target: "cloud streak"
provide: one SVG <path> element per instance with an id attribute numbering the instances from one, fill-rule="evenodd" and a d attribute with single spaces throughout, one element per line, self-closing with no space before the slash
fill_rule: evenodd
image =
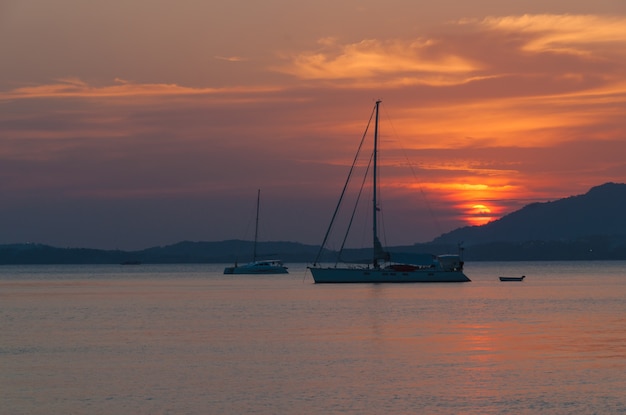
<path id="1" fill-rule="evenodd" d="M 319 42 L 322 47 L 319 51 L 306 51 L 290 57 L 290 63 L 280 67 L 274 67 L 276 71 L 291 75 L 302 80 L 329 80 L 345 82 L 347 80 L 371 80 L 373 87 L 375 82 L 382 82 L 389 86 L 398 86 L 410 84 L 418 84 L 445 85 L 468 82 L 472 74 L 480 69 L 476 63 L 467 58 L 440 50 L 437 40 L 429 39 L 403 40 L 399 39 L 384 41 L 369 39 L 349 44 L 341 44 L 335 39 L 323 39 Z M 363 82 L 358 82 L 356 87 L 363 87 Z"/>
<path id="2" fill-rule="evenodd" d="M 156 97 L 179 96 L 208 95 L 233 95 L 251 93 L 257 94 L 277 91 L 283 88 L 276 86 L 236 87 L 224 88 L 208 88 L 188 87 L 176 84 L 149 84 L 132 82 L 116 78 L 113 84 L 97 86 L 77 78 L 58 79 L 55 83 L 19 87 L 5 92 L 0 92 L 0 100 L 7 100 L 41 98 L 97 98 L 138 97 L 151 96 Z"/>
<path id="3" fill-rule="evenodd" d="M 531 52 L 544 52 L 567 53 L 597 58 L 598 51 L 624 54 L 623 48 L 615 47 L 626 42 L 626 18 L 622 17 L 590 15 L 532 15 L 497 17 L 489 17 L 477 23 L 480 25 L 492 30 L 510 33 L 523 34 L 528 34 L 533 37 L 524 45 L 523 50 Z"/>

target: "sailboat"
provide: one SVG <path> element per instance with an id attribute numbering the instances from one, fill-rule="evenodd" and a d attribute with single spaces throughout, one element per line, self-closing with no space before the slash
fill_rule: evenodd
<path id="1" fill-rule="evenodd" d="M 384 251 L 378 235 L 378 216 L 380 209 L 378 204 L 377 195 L 379 112 L 381 101 L 377 99 L 375 106 L 374 140 L 372 158 L 372 191 L 373 197 L 372 216 L 373 222 L 372 249 L 373 255 L 370 263 L 366 265 L 356 265 L 339 267 L 336 262 L 334 266 L 322 266 L 319 262 L 339 207 L 338 204 L 317 257 L 312 266 L 308 267 L 312 274 L 315 283 L 398 283 L 421 282 L 467 282 L 471 280 L 463 273 L 463 261 L 460 254 L 453 254 L 434 256 L 431 264 L 425 265 L 392 262 L 390 253 Z M 346 190 L 347 182 L 340 198 L 340 204 Z"/>
<path id="2" fill-rule="evenodd" d="M 260 188 L 257 194 L 256 216 L 255 233 L 253 249 L 253 258 L 252 262 L 243 265 L 239 265 L 236 263 L 231 267 L 226 267 L 224 270 L 224 274 L 283 274 L 288 273 L 288 268 L 283 264 L 281 260 L 276 259 L 268 260 L 257 260 L 257 245 L 258 237 L 259 217 L 260 195 Z"/>

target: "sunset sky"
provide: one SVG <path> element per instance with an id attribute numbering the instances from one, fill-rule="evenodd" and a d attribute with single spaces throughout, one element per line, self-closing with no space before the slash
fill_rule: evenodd
<path id="1" fill-rule="evenodd" d="M 0 243 L 34 242 L 63 247 L 138 249 L 190 240 L 253 239 L 250 228 L 258 188 L 262 189 L 261 239 L 320 244 L 375 101 L 381 98 L 381 156 L 387 244 L 396 245 L 424 242 L 460 226 L 485 223 L 529 204 L 580 194 L 603 182 L 626 182 L 626 0 L 532 0 L 509 2 L 498 0 L 386 0 L 314 1 L 164 0 L 0 0 Z"/>

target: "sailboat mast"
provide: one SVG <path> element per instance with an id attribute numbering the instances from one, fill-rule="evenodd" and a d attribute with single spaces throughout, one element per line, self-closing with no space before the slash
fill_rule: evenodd
<path id="1" fill-rule="evenodd" d="M 382 101 L 377 99 L 376 104 L 374 138 L 373 161 L 373 236 L 373 265 L 376 269 L 378 267 L 377 248 L 379 244 L 377 225 L 378 202 L 377 201 L 377 175 L 378 177 L 377 169 L 378 147 L 378 137 L 379 115 L 379 105 Z"/>
<path id="2" fill-rule="evenodd" d="M 260 195 L 260 189 L 258 189 L 257 198 L 256 214 L 255 233 L 253 251 L 253 262 L 255 262 L 257 257 L 257 245 L 258 235 L 259 217 Z"/>

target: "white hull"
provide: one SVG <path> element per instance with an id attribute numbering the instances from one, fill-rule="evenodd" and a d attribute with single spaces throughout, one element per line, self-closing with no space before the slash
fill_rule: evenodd
<path id="1" fill-rule="evenodd" d="M 240 266 L 226 267 L 224 270 L 224 274 L 284 274 L 288 273 L 288 268 L 282 264 L 283 263 L 277 260 L 271 261 L 258 261 Z"/>
<path id="2" fill-rule="evenodd" d="M 326 268 L 310 267 L 315 283 L 414 283 L 419 282 L 423 283 L 440 282 L 467 282 L 472 281 L 460 270 L 420 269 L 409 271 L 396 271 L 387 269 L 361 268 Z"/>

